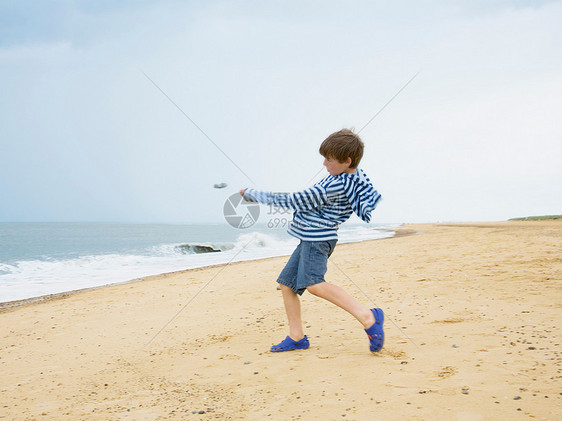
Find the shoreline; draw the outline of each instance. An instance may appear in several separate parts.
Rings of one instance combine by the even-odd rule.
[[[257,261],[267,259],[272,259],[280,257],[286,257],[289,255],[279,255],[281,256],[262,257],[258,257],[254,259],[239,261],[228,263],[221,263],[213,264],[186,269],[160,273],[159,274],[144,276],[124,281],[120,281],[107,284],[50,294],[10,301],[0,302],[0,314],[18,307],[36,304],[49,301],[63,299],[73,295],[90,291],[137,282],[141,282],[150,278],[176,274],[180,274],[199,269],[222,267],[239,263]],[[406,224],[391,229],[381,228],[381,230],[394,232],[394,236],[384,238],[368,240],[362,240],[349,243],[343,243],[339,244],[340,247],[346,244],[351,244],[374,241],[386,240],[416,233],[411,230],[400,230],[400,228]]]
[[[141,282],[151,278],[184,273],[200,269],[221,267],[238,263],[257,261],[267,259],[274,259],[280,257],[286,257],[290,255],[279,255],[281,256],[261,257],[249,260],[238,261],[230,263],[220,263],[180,270],[139,277],[124,281],[120,281],[107,284],[50,294],[10,301],[0,302],[0,314],[9,310],[23,306],[31,305],[54,300],[64,299],[73,295],[95,290],[132,283]],[[512,219],[507,221],[474,222],[434,223],[418,223],[409,224],[405,223],[391,229],[382,228],[381,230],[394,231],[394,236],[378,239],[357,241],[349,243],[342,243],[338,244],[339,248],[346,244],[364,243],[364,242],[388,240],[416,234],[423,234],[423,231],[409,228],[410,227],[439,226],[466,227],[489,227],[493,224],[497,224],[519,222],[528,222],[545,221],[540,219]]]
[[[307,350],[276,354],[268,349],[287,335],[285,315],[275,279],[288,257],[277,257],[153,276],[137,281],[71,294],[66,297],[19,306],[0,313],[0,418],[17,420],[108,419],[152,420],[189,418],[242,420],[285,419],[428,419],[555,419],[561,405],[562,339],[562,221],[403,225],[402,230],[421,234],[339,245],[329,260],[327,278],[365,304],[385,309],[385,345],[380,353],[370,354],[364,329],[345,312],[307,293],[301,297],[304,326],[312,346]]]

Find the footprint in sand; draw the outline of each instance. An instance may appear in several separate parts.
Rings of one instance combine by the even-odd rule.
[[[458,371],[456,367],[450,366],[445,366],[447,367],[443,367],[438,373],[438,377],[443,378],[447,378],[457,373]]]
[[[393,349],[384,347],[381,351],[373,354],[373,355],[381,357],[391,357],[397,360],[403,360],[408,358],[407,354],[403,351]]]
[[[449,318],[442,320],[436,320],[432,322],[434,323],[440,323],[447,324],[460,323],[465,321],[465,319],[463,318],[457,317],[459,318]]]

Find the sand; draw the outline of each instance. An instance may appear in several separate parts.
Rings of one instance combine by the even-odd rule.
[[[339,245],[330,260],[327,279],[340,285],[371,308],[375,303],[386,311],[386,345],[379,354],[370,354],[365,333],[349,314],[307,293],[303,297],[303,316],[311,347],[307,350],[273,354],[268,349],[287,335],[281,298],[274,281],[288,257],[232,264],[157,276],[131,283],[92,290],[0,310],[0,419],[15,420],[48,419],[139,420],[178,419],[286,420],[297,419],[345,420],[401,419],[424,420],[560,419],[561,401],[562,220],[465,224],[410,225],[401,228],[403,235],[390,239]]]

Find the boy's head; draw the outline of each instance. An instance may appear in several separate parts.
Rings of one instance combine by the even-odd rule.
[[[336,159],[340,164],[347,163],[349,159],[351,160],[349,166],[350,169],[355,169],[359,164],[363,155],[364,144],[358,135],[347,129],[343,129],[328,136],[322,143],[319,150],[320,154],[327,159]]]

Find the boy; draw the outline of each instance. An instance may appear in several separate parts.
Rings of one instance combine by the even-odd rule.
[[[329,135],[320,146],[319,152],[325,158],[324,163],[330,175],[307,190],[295,193],[275,193],[260,191],[251,188],[240,190],[240,194],[249,200],[294,210],[293,219],[288,229],[288,233],[301,240],[277,280],[280,285],[289,326],[289,335],[280,343],[271,347],[271,352],[282,352],[297,349],[308,349],[309,341],[303,331],[299,296],[306,290],[313,294],[329,301],[350,313],[363,325],[370,341],[370,351],[379,352],[384,342],[383,322],[385,316],[380,308],[369,309],[361,304],[338,286],[325,282],[324,278],[327,268],[327,260],[332,253],[336,244],[338,226],[349,218],[354,211],[365,223],[370,221],[371,214],[381,197],[363,171],[357,167],[363,155],[364,144],[358,136],[347,128]]]

